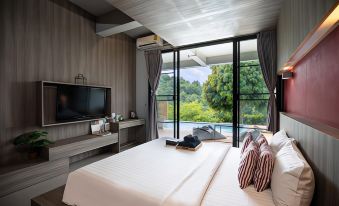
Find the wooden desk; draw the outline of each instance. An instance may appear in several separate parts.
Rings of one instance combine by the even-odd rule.
[[[146,135],[145,120],[143,119],[130,119],[126,120],[117,122],[114,122],[110,124],[112,133],[113,132],[115,132],[119,134],[119,145],[118,152],[123,151],[130,148],[138,145],[145,142],[146,140]]]

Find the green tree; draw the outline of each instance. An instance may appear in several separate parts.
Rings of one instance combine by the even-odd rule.
[[[209,106],[214,109],[218,111],[223,111],[223,112],[232,110],[232,106],[233,106],[232,102],[233,96],[232,97],[233,80],[232,65],[228,64],[224,64],[222,65],[215,65],[211,66],[212,74],[209,75],[207,81],[203,85],[203,96],[206,100]]]
[[[157,91],[157,95],[172,95],[173,93],[173,87],[174,79],[172,75],[172,77],[167,74],[162,74],[160,78],[159,85]]]
[[[232,64],[225,64],[221,65],[215,65],[211,66],[212,74],[209,75],[207,80],[203,85],[198,81],[190,82],[181,77],[180,80],[180,119],[183,121],[208,122],[231,122],[233,105],[232,99],[233,79],[233,69]],[[267,89],[260,69],[258,61],[248,61],[240,63],[240,91],[242,99],[263,99],[268,98],[267,95],[257,95],[257,93],[267,93]],[[240,123],[249,124],[266,124],[267,108],[267,101],[263,100],[256,100],[254,101],[240,100]],[[167,74],[162,74],[159,87],[157,91],[157,95],[173,95],[173,87],[174,77]],[[169,101],[167,107],[168,114],[167,119],[173,119],[173,103]]]
[[[233,107],[233,98],[232,94],[233,82],[233,64],[224,64],[222,65],[215,65],[211,66],[212,72],[208,77],[208,79],[203,85],[203,96],[209,106],[215,110],[220,112],[219,117],[222,121],[230,122],[233,119],[231,115]],[[262,99],[266,97],[265,95],[258,95],[258,93],[267,93],[267,89],[260,69],[258,61],[247,61],[240,63],[240,83],[239,81],[240,88],[240,92],[245,99]],[[240,106],[242,123],[251,124],[265,124],[266,115],[266,101],[261,100],[251,101],[242,100]]]

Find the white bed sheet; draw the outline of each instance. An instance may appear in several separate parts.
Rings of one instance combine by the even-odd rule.
[[[158,139],[131,149],[100,161],[94,163],[79,169],[71,173],[68,178],[64,193],[63,200],[67,205],[88,206],[112,206],[116,205],[125,206],[180,205],[191,206],[200,204],[212,179],[225,157],[230,147],[229,145],[219,142],[204,142],[202,146],[199,150],[194,152],[181,150],[177,150],[173,147],[165,147],[165,139]]]
[[[242,190],[239,186],[238,179],[238,168],[240,161],[240,149],[232,147],[229,151],[227,155],[213,178],[202,202],[202,205],[207,206],[270,206],[274,205],[272,197],[272,192],[269,188],[262,192],[256,192],[254,186],[252,185]]]

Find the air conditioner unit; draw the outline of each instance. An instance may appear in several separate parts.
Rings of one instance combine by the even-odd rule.
[[[163,46],[163,42],[162,38],[161,38],[157,35],[149,35],[151,36],[141,37],[143,38],[138,38],[136,44],[138,49],[144,50],[147,49],[159,47]]]

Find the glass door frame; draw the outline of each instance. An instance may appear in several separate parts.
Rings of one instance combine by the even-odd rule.
[[[178,115],[178,108],[177,87],[178,77],[177,70],[176,51],[174,50],[170,50],[172,51],[163,51],[161,52],[162,54],[167,53],[173,53],[173,58],[172,71],[169,73],[173,73],[173,93],[171,94],[165,94],[156,95],[157,99],[156,100],[157,104],[162,101],[169,101],[173,102],[173,136],[174,138],[178,138],[178,133],[179,129],[177,129],[178,127],[178,122],[180,121],[177,121]],[[158,97],[171,97],[171,100],[159,100]],[[159,122],[158,120],[158,123],[162,123],[166,124],[170,122]],[[150,88],[149,91],[150,93]]]
[[[172,49],[162,50],[162,54],[163,53],[173,52],[173,67],[175,76],[174,87],[174,122],[175,122],[174,129],[174,137],[179,139],[180,125],[180,50],[193,49],[199,47],[210,46],[220,44],[229,43],[233,43],[233,104],[232,131],[233,147],[239,147],[240,124],[239,121],[240,109],[239,105],[240,101],[240,86],[239,81],[240,75],[240,42],[242,41],[256,39],[258,34],[253,34],[249,35],[218,40],[188,45],[177,47]]]

